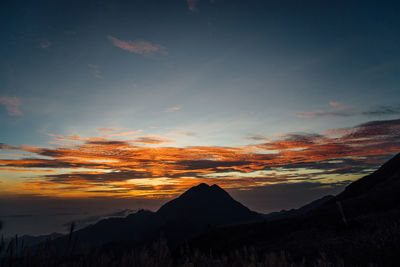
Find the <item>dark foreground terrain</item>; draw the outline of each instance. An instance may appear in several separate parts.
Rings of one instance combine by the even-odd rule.
[[[24,239],[14,239],[8,244],[1,244],[1,253],[0,266],[398,266],[400,251],[400,153],[373,173],[351,184],[340,194],[334,197],[326,197],[300,209],[263,216],[252,211],[233,199],[220,187],[201,184],[188,190],[178,198],[167,203],[156,212],[140,211],[125,218],[113,218],[104,220],[75,232],[71,226],[71,234],[29,246],[24,243]]]

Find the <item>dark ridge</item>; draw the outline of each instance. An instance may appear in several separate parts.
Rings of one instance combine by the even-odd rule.
[[[298,261],[302,261],[303,257],[310,259],[316,258],[323,251],[327,257],[335,258],[339,255],[347,260],[347,266],[365,266],[361,262],[369,263],[375,261],[376,257],[385,258],[385,255],[391,255],[386,266],[392,266],[393,255],[400,253],[399,241],[400,237],[399,227],[400,217],[400,154],[398,154],[384,164],[376,171],[350,184],[342,193],[331,199],[323,199],[323,204],[316,202],[317,206],[304,213],[267,221],[225,227],[216,229],[198,236],[188,243],[193,247],[205,252],[212,250],[216,254],[222,254],[237,250],[244,247],[254,247],[257,251],[278,253],[284,250],[288,252]]]
[[[168,240],[169,244],[177,244],[185,239],[198,234],[208,229],[222,226],[254,221],[262,219],[261,215],[250,210],[232,198],[227,192],[217,185],[210,185],[202,183],[189,189],[177,198],[170,201],[165,204],[156,212],[141,210],[124,218],[110,218],[102,220],[94,224],[77,231],[73,235],[79,242],[80,247],[94,247],[109,244],[105,247],[112,248],[131,246],[140,246],[147,244],[163,235]],[[68,236],[64,236],[51,242],[61,249],[68,241]]]
[[[204,183],[203,183],[191,188],[184,193],[179,197],[163,205],[157,212],[158,215],[165,220],[175,220],[189,217],[198,224],[216,225],[237,223],[237,222],[257,220],[262,217],[256,213],[251,211],[240,203],[235,200],[224,190],[217,185],[210,186]]]
[[[330,200],[334,198],[334,196],[332,195],[328,195],[313,201],[297,209],[286,210],[282,210],[278,212],[274,212],[266,214],[263,214],[264,219],[269,220],[275,220],[284,218],[297,215],[304,214],[317,208],[321,206]]]
[[[400,175],[400,153],[399,153],[383,165],[377,170],[371,174],[360,179],[354,182],[347,186],[343,193],[338,196],[338,199],[342,200],[353,197],[357,196],[364,195],[371,191],[380,191],[385,190],[392,191],[400,186],[400,179],[398,179]]]

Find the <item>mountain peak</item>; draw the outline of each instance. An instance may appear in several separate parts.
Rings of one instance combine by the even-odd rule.
[[[160,208],[156,213],[172,220],[183,217],[189,217],[196,218],[200,223],[206,219],[213,222],[213,224],[219,224],[229,223],[259,219],[259,215],[257,213],[253,212],[235,200],[222,188],[215,184],[211,186],[205,183],[202,183],[189,189],[177,198],[167,203]]]
[[[184,199],[191,198],[208,198],[217,197],[217,195],[219,195],[218,197],[225,197],[231,198],[229,194],[224,190],[220,187],[218,185],[214,184],[211,186],[205,183],[201,183],[196,186],[194,186],[189,189],[182,194],[179,198],[186,198]]]
[[[216,184],[214,184],[210,187],[216,189],[223,189]]]
[[[207,184],[205,183],[201,183],[196,186],[194,186],[188,190],[193,189],[207,189],[211,187]]]

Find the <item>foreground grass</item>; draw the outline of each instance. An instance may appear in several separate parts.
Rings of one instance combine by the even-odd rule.
[[[207,254],[201,253],[197,250],[193,252],[188,249],[181,250],[178,255],[173,255],[164,240],[161,239],[148,248],[121,253],[105,252],[99,252],[93,251],[79,255],[71,255],[68,250],[64,251],[57,251],[49,247],[45,247],[33,255],[27,249],[22,256],[17,256],[18,251],[15,247],[7,250],[7,255],[1,259],[0,267],[22,266],[31,267],[42,266],[83,267],[126,267],[130,266],[135,267],[165,267],[180,266],[184,267],[205,266],[237,267],[246,266],[269,266],[273,267],[306,266],[345,266],[342,261],[332,262],[326,259],[323,255],[312,262],[293,262],[288,254],[283,252],[279,253],[272,253],[261,256],[256,253],[254,249],[249,249],[235,250],[227,255],[219,256],[215,256],[211,253]]]
[[[301,267],[312,266],[316,267],[335,266],[398,266],[398,255],[400,255],[400,227],[399,212],[388,214],[385,218],[381,216],[360,220],[362,228],[345,228],[338,232],[328,232],[330,235],[323,235],[323,231],[318,234],[319,238],[315,238],[316,235],[311,235],[307,238],[303,236],[309,232],[302,233],[302,238],[293,235],[291,249],[297,246],[297,252],[301,252],[300,257],[294,257],[294,251],[285,246],[285,251],[273,251],[267,250],[260,246],[249,248],[244,246],[240,249],[228,249],[222,253],[217,254],[212,251],[194,249],[187,245],[182,245],[171,250],[165,239],[161,238],[150,245],[140,248],[130,248],[123,246],[111,246],[87,249],[76,247],[80,243],[74,238],[72,226],[67,245],[63,247],[55,247],[51,241],[45,242],[34,248],[26,247],[20,238],[16,237],[7,244],[0,242],[0,267],[41,267],[45,266],[74,267],[137,267],[203,266],[240,267],[244,266],[253,267],[263,266],[278,267]],[[303,256],[312,250],[316,251],[312,257]]]

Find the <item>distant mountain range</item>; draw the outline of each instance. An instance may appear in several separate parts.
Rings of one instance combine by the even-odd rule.
[[[109,215],[110,218],[104,219],[92,225],[86,227],[73,233],[73,237],[80,241],[78,243],[92,246],[96,246],[109,243],[124,242],[128,242],[132,244],[141,244],[150,242],[162,235],[171,241],[176,243],[184,239],[195,235],[212,228],[254,221],[269,220],[275,220],[306,212],[321,205],[334,196],[326,196],[310,203],[298,209],[284,210],[267,214],[262,214],[252,211],[232,198],[228,193],[217,185],[210,186],[204,183],[189,189],[179,197],[163,205],[157,212],[153,212],[146,210],[141,210],[124,218],[119,217],[122,214]],[[61,246],[68,242],[69,236],[55,233],[49,235],[35,236],[25,235],[20,238],[26,246],[34,246],[46,241],[51,240]]]
[[[322,205],[328,201],[334,198],[334,196],[332,195],[328,195],[313,201],[297,209],[283,210],[282,210],[278,212],[274,212],[266,214],[263,214],[263,218],[267,220],[276,220],[286,218],[291,216],[303,214],[316,208]]]
[[[250,210],[246,207],[232,198],[228,193],[217,185],[210,186],[203,183],[191,188],[177,198],[165,204],[156,212],[141,210],[124,218],[111,218],[102,220],[95,224],[86,227],[73,233],[73,237],[79,246],[92,247],[108,244],[115,246],[119,244],[128,244],[132,246],[146,244],[158,238],[162,235],[168,240],[170,244],[177,244],[183,240],[191,237],[208,229],[229,225],[263,220],[263,215]],[[57,246],[63,246],[69,242],[69,235],[54,239],[51,243]]]

